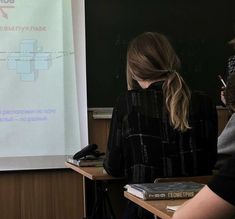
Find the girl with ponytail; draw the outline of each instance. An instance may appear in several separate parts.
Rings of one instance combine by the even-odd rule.
[[[162,35],[158,33],[153,33],[149,32],[141,35],[134,40],[130,44],[127,56],[127,65],[128,85],[129,89],[134,89],[131,85],[132,81],[135,80],[139,82],[148,81],[147,85],[157,81],[163,81],[163,92],[165,97],[165,101],[166,107],[169,113],[169,118],[171,123],[174,128],[182,131],[186,131],[189,127],[188,122],[188,112],[190,96],[190,92],[188,87],[178,72],[177,72],[180,68],[180,61],[173,49],[166,38]],[[145,44],[150,41],[149,45]]]
[[[206,175],[211,174],[216,159],[217,143],[217,117],[216,110],[208,96],[201,92],[191,92],[180,74],[180,61],[171,45],[165,36],[159,33],[153,32],[146,32],[133,39],[129,45],[127,55],[127,81],[128,91],[123,94],[119,97],[115,106],[113,112],[104,167],[108,174],[115,176],[122,176],[126,177],[128,183],[146,183],[153,182],[156,177],[174,177],[185,176]],[[129,202],[123,217],[128,219],[153,218],[155,217]]]

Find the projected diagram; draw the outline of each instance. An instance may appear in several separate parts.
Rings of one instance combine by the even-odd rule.
[[[51,67],[52,61],[50,53],[42,52],[41,48],[37,46],[37,40],[33,39],[25,39],[20,42],[20,51],[16,53],[14,53],[7,57],[7,65],[9,70],[16,70],[16,73],[20,75],[20,79],[23,81],[32,81],[36,80],[38,76],[38,72],[41,70],[47,70]]]

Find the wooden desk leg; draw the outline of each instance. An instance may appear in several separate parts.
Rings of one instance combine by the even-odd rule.
[[[91,219],[95,219],[106,218],[114,219],[116,218],[112,207],[111,202],[109,198],[108,183],[104,181],[95,181],[95,203],[92,210]]]
[[[82,179],[83,183],[83,218],[86,219],[87,218],[87,214],[86,216],[87,213],[86,204],[86,181],[85,183],[86,179],[83,175],[83,181]]]

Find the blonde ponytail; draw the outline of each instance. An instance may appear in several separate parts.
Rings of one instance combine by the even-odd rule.
[[[163,90],[166,100],[166,107],[169,112],[169,119],[171,123],[174,128],[184,132],[188,129],[190,129],[190,127],[188,123],[188,117],[190,96],[190,91],[188,87],[181,76],[175,71],[170,71],[167,78],[164,83],[163,86]]]

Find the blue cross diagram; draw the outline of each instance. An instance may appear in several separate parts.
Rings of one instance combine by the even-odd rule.
[[[22,81],[34,81],[36,80],[38,76],[38,72],[41,70],[48,70],[50,67],[52,63],[52,59],[50,53],[48,53],[40,51],[40,49],[37,45],[37,40],[31,39],[25,39],[27,40],[22,40],[20,43],[20,51],[16,53],[11,54],[7,59],[7,63],[9,71],[10,70],[16,70],[17,74],[19,74]]]

